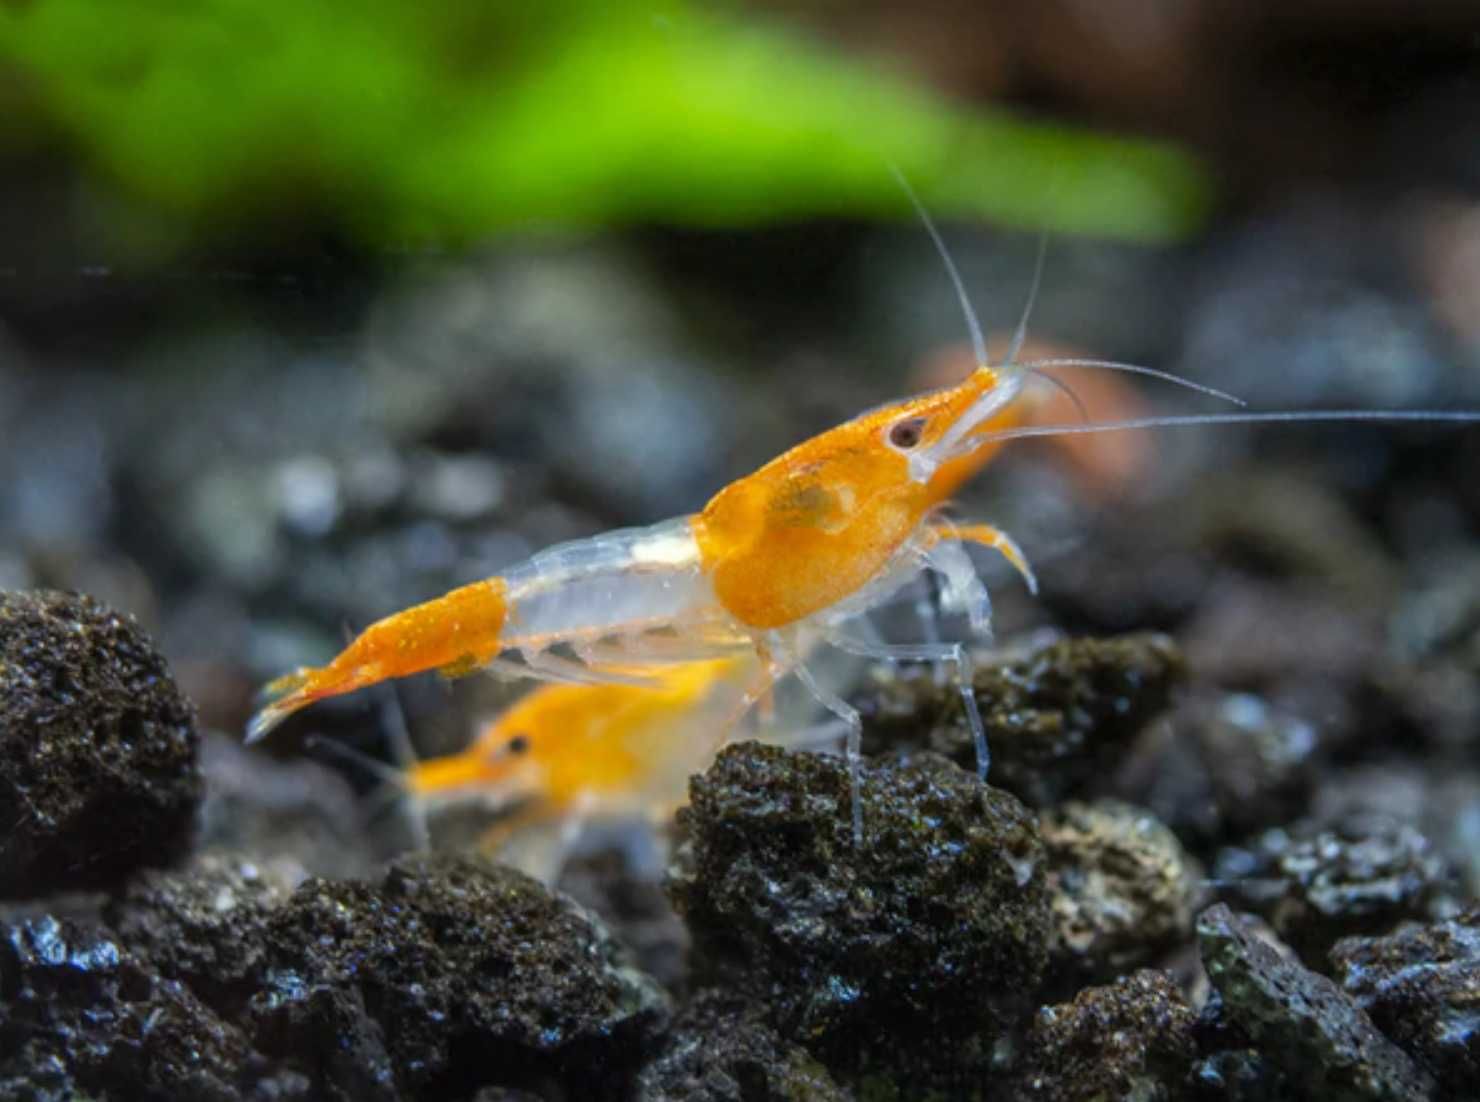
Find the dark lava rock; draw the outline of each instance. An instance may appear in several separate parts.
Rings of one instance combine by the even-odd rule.
[[[306,1081],[290,1073],[274,1073],[239,1030],[220,1019],[183,984],[157,975],[149,965],[97,930],[46,915],[7,927],[0,951],[0,1096],[9,1099],[130,1099],[211,1100],[308,1098]]]
[[[703,993],[678,1017],[664,1051],[640,1074],[636,1096],[639,1102],[667,1102],[680,1099],[686,1102],[846,1102],[850,1097],[805,1049],[785,1041],[751,1009],[727,994],[712,991]]]
[[[1480,773],[1467,763],[1449,757],[1423,755],[1418,758],[1393,758],[1325,772],[1309,816],[1319,822],[1339,821],[1355,814],[1381,813],[1416,826],[1458,876],[1457,896],[1462,899],[1480,898]]]
[[[1039,828],[1047,855],[1050,904],[1055,930],[1051,951],[1051,971],[1073,991],[1086,982],[1102,982],[1156,958],[1189,939],[1200,894],[1200,872],[1170,831],[1146,811],[1111,799],[1089,804],[1071,802],[1041,814]]]
[[[693,937],[697,982],[748,992],[770,1009],[771,1023],[782,1036],[805,1045],[840,1075],[904,1075],[910,1084],[978,1084],[996,1038],[1019,1020],[1043,973],[1051,934],[1043,850],[1031,816],[1012,796],[981,785],[973,775],[934,755],[864,767],[862,785],[865,842],[855,847],[851,831],[849,778],[843,759],[748,743],[727,747],[707,772],[691,781],[691,804],[678,814],[687,839],[669,882],[670,892]]]
[[[1307,820],[1289,829],[1268,830],[1247,847],[1231,847],[1219,852],[1214,871],[1221,890],[1241,906],[1265,916],[1278,935],[1314,967],[1324,967],[1327,949],[1340,937],[1384,932],[1401,920],[1429,917],[1429,909],[1451,882],[1446,865],[1422,833],[1408,824],[1381,813],[1354,813],[1326,825]]]
[[[1400,1049],[1380,1033],[1363,1010],[1330,979],[1307,970],[1252,933],[1225,904],[1219,904],[1206,910],[1198,919],[1198,939],[1202,961],[1218,997],[1214,1011],[1255,1050],[1234,1056],[1242,1075],[1251,1079],[1279,1077],[1295,1096],[1342,1102],[1361,1100],[1424,1100],[1431,1096],[1430,1078]],[[1204,1080],[1220,1074],[1215,1063],[1204,1068]],[[1248,1082],[1236,1097],[1254,1097]]]
[[[602,918],[622,944],[631,950],[639,968],[671,991],[680,991],[686,980],[686,957],[689,936],[663,890],[660,876],[639,876],[621,850],[605,849],[567,861],[556,887]]]
[[[172,680],[166,664],[136,623],[86,596],[42,592],[30,594],[0,593],[0,818],[7,830],[0,852],[0,896],[30,898],[58,891],[114,887],[140,867],[169,864],[183,855],[190,843],[202,786],[193,711]]]
[[[1480,553],[1466,551],[1441,556],[1424,571],[1417,583],[1407,592],[1391,619],[1390,631],[1395,648],[1406,658],[1414,662],[1451,655],[1473,668],[1480,657]]]
[[[1041,1008],[1026,1040],[1016,1098],[1049,1102],[1095,1102],[1112,1099],[1133,1099],[1156,1102],[1184,1097],[1180,1091],[1196,1054],[1193,1031],[1196,1017],[1167,973],[1146,970],[1122,978],[1110,986],[1085,988],[1068,1004]]]
[[[221,855],[204,855],[182,870],[148,871],[105,905],[104,918],[129,950],[148,959],[165,978],[181,981],[218,1012],[231,1019],[242,1011],[265,964],[267,927],[271,913],[290,896],[289,886],[244,859]]]
[[[1166,722],[1150,726],[1115,775],[1113,792],[1147,807],[1187,843],[1200,850],[1297,817],[1306,808],[1316,782],[1320,743],[1316,727],[1252,694],[1194,694],[1179,703]]]
[[[609,1097],[622,1093],[666,1016],[666,1000],[655,982],[630,967],[603,927],[579,906],[516,871],[464,855],[403,858],[391,866],[380,883],[307,880],[269,921],[270,964],[248,1010],[259,1046],[309,1076],[320,1096],[345,1099],[452,1098],[490,1085],[577,1097]]]
[[[1480,1082],[1480,907],[1474,907],[1452,920],[1426,925],[1406,925],[1388,937],[1343,939],[1330,953],[1336,977],[1383,1031],[1425,1064],[1456,1098],[1472,1097]]]
[[[1171,689],[1185,674],[1181,655],[1172,639],[1154,633],[1109,638],[1064,639],[994,665],[983,665],[975,671],[974,688],[992,752],[992,783],[1039,807],[1081,792],[1126,754],[1126,746],[1148,721],[1164,709]],[[875,751],[894,745],[922,745],[974,771],[975,751],[955,688],[938,682],[927,669],[912,667],[875,675],[874,683],[854,699],[866,719],[866,748]]]
[[[1390,741],[1394,724],[1402,720],[1402,706],[1394,694],[1392,664],[1387,655],[1386,634],[1378,595],[1367,591],[1314,587],[1308,582],[1271,583],[1232,576],[1212,591],[1195,619],[1180,634],[1190,667],[1209,683],[1250,692],[1297,716],[1318,717],[1321,748],[1351,751],[1356,744]]]

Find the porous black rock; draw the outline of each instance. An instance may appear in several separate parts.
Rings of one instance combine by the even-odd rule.
[[[1202,961],[1217,995],[1216,1011],[1249,1046],[1240,1056],[1263,1065],[1259,1079],[1280,1078],[1296,1097],[1318,1098],[1335,1102],[1422,1102],[1430,1097],[1433,1084],[1428,1075],[1394,1043],[1382,1034],[1356,1002],[1330,979],[1306,969],[1251,932],[1225,904],[1218,904],[1203,912],[1198,921],[1198,941]]]
[[[135,621],[86,596],[50,592],[0,593],[0,821],[7,825],[4,844],[0,846],[0,897],[33,898],[60,891],[114,888],[141,867],[171,864],[188,850],[203,786],[198,760],[199,742],[192,708],[175,684],[162,657]]]
[[[1037,808],[1086,791],[1124,758],[1128,744],[1147,722],[1165,708],[1171,689],[1185,675],[1184,662],[1175,642],[1161,634],[1134,634],[1110,638],[1068,638],[977,668],[972,682],[993,755],[992,782]],[[895,746],[919,746],[947,756],[964,768],[976,769],[975,748],[956,689],[918,666],[880,672],[853,699],[866,720],[865,747],[873,752]]]
[[[264,981],[246,1010],[259,1047],[310,1077],[319,1096],[340,1099],[453,1098],[486,1087],[506,1087],[576,1097],[611,1097],[625,1090],[666,1019],[668,1002],[655,982],[633,968],[600,923],[576,904],[516,871],[466,855],[402,858],[377,883],[310,879],[270,917]]]
[[[1073,992],[1087,982],[1105,982],[1136,967],[1152,962],[1189,939],[1201,893],[1199,868],[1170,831],[1146,810],[1109,799],[1088,804],[1071,801],[1042,813],[1038,827],[1046,849],[1054,938],[1051,950],[1051,970],[1058,986]]]
[[[621,943],[631,951],[639,967],[670,991],[681,992],[687,977],[686,958],[688,935],[664,892],[660,876],[646,875],[633,867],[626,854],[616,849],[604,849],[576,856],[566,863],[557,882],[558,889],[601,917]]]
[[[181,981],[219,1013],[231,1019],[238,1015],[254,990],[266,961],[268,923],[273,911],[291,895],[288,885],[244,858],[223,854],[206,854],[179,869],[145,871],[106,904],[102,915],[130,951],[148,959],[165,978]]]
[[[1408,924],[1386,937],[1343,939],[1331,950],[1335,976],[1386,1034],[1422,1062],[1456,1099],[1472,1097],[1480,1083],[1480,907],[1472,907],[1455,918],[1430,924]]]
[[[842,1078],[905,1076],[912,1085],[936,1084],[947,1090],[980,1082],[996,1041],[1020,1021],[1043,973],[1051,934],[1043,850],[1032,817],[1018,801],[935,755],[865,766],[862,772],[863,840],[856,845],[851,831],[849,772],[840,758],[747,743],[726,748],[707,772],[691,781],[691,804],[678,815],[686,839],[668,886],[693,939],[696,982],[746,993],[764,1006],[780,1036],[804,1045]]]
[[[239,1029],[213,1013],[186,985],[155,973],[149,962],[128,951],[106,930],[43,914],[5,926],[0,940],[0,1097],[20,1099],[150,1099],[209,1102],[245,1099],[309,1099],[308,1084],[303,1077],[273,1068]]]
[[[1264,832],[1246,845],[1220,851],[1213,870],[1231,901],[1266,918],[1280,938],[1294,948],[1309,966],[1325,969],[1327,951],[1339,938],[1385,932],[1401,920],[1427,918],[1431,907],[1452,884],[1453,874],[1434,846],[1413,825],[1381,812],[1354,812],[1328,822],[1310,820]]]
[[[1164,972],[1144,970],[1122,977],[1109,986],[1085,988],[1070,1003],[1041,1008],[1026,1038],[1015,1095],[1026,1102],[1100,1102],[1111,1098],[1163,1102],[1184,1097],[1183,1087],[1195,1057],[1194,1026],[1197,1018],[1170,977]]]
[[[664,1050],[640,1074],[636,1094],[637,1102],[808,1102],[846,1102],[850,1097],[806,1050],[783,1039],[765,1022],[756,1006],[717,990],[700,993],[676,1020]]]

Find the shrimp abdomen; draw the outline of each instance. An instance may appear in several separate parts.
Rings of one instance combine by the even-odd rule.
[[[318,700],[347,693],[384,680],[444,667],[457,668],[489,661],[503,648],[501,637],[509,609],[506,582],[496,577],[457,588],[442,596],[380,620],[368,628],[326,666],[303,668],[270,684],[263,693],[267,701],[248,726],[247,742],[258,740],[293,713]]]
[[[508,649],[540,650],[560,643],[579,643],[609,636],[708,622],[719,613],[710,578],[704,572],[690,518],[682,517],[647,527],[620,530],[550,548],[508,572],[510,614],[504,637]]]

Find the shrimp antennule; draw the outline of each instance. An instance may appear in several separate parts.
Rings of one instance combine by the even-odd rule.
[[[963,311],[970,336],[973,352],[978,366],[988,365],[987,347],[983,332],[961,277],[945,243],[929,214],[902,172],[896,165],[890,164],[890,170],[906,195],[922,222],[945,266]],[[1030,295],[1029,310],[1033,303]]]
[[[1247,406],[1246,401],[1230,393],[1192,380],[1168,371],[1125,362],[1072,357],[1053,357],[1020,362],[1016,365],[1036,373],[1059,367],[1070,367],[1114,371],[1140,375],[1156,379],[1242,407]]]

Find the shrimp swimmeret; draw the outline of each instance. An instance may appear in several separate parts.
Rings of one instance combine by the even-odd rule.
[[[367,629],[327,666],[297,671],[267,686],[268,703],[249,724],[248,741],[259,739],[287,716],[317,700],[433,668],[454,675],[482,667],[552,680],[641,683],[666,664],[751,652],[761,659],[736,712],[737,718],[780,678],[793,673],[822,704],[847,724],[854,836],[863,837],[857,783],[862,725],[856,710],[816,681],[804,657],[820,642],[873,659],[930,661],[951,664],[976,746],[979,775],[986,778],[990,755],[971,685],[970,654],[962,642],[880,643],[858,622],[925,572],[939,574],[948,603],[967,612],[973,632],[985,633],[991,624],[989,595],[964,547],[971,543],[1000,551],[1036,591],[1026,559],[1006,534],[988,524],[952,525],[939,514],[943,502],[1009,439],[1167,426],[1285,421],[1480,421],[1480,413],[1411,411],[1238,412],[1061,425],[1035,425],[1027,381],[1069,361],[1012,362],[1024,336],[1025,314],[1005,363],[989,366],[980,332],[948,255],[945,261],[967,314],[979,366],[960,384],[881,406],[806,441],[718,492],[700,512],[639,529],[621,530],[550,548],[502,573],[383,619]],[[1075,365],[1135,371],[1228,397],[1150,368],[1075,360]]]

